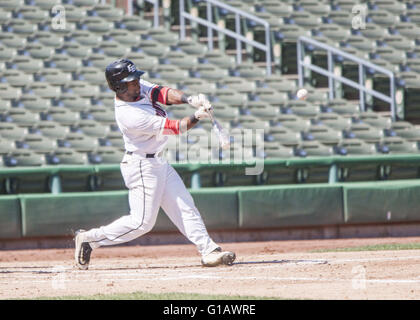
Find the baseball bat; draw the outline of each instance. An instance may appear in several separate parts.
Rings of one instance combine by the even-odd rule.
[[[218,137],[220,146],[225,150],[230,148],[230,138],[218,121],[215,119],[214,115],[213,110],[209,110],[208,112],[213,125],[213,129],[215,130],[216,134]]]

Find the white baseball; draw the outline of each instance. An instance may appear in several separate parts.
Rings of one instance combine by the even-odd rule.
[[[299,89],[296,94],[296,96],[299,98],[297,99],[304,100],[307,98],[308,92],[306,89],[302,88],[303,89]]]

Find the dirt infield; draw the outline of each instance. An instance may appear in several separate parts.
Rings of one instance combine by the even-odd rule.
[[[88,271],[77,270],[73,265],[73,249],[18,250],[14,251],[5,250],[0,252],[0,299],[17,298],[51,297],[55,296],[124,293],[139,291],[156,293],[167,292],[187,292],[192,293],[261,296],[285,298],[334,299],[420,299],[420,250],[341,252],[312,252],[319,249],[328,249],[379,244],[420,242],[419,236],[409,238],[383,238],[283,241],[224,243],[222,248],[235,251],[238,259],[232,267],[203,268],[200,264],[200,259],[193,245],[172,245],[115,247],[99,248],[92,253],[91,267]]]

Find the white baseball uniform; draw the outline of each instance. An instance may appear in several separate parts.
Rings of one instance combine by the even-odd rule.
[[[183,235],[196,245],[201,255],[206,255],[219,247],[209,236],[199,212],[195,206],[193,199],[178,174],[166,160],[160,156],[168,139],[165,135],[165,126],[168,122],[166,113],[155,101],[166,102],[168,88],[164,88],[140,79],[140,100],[133,102],[126,102],[115,98],[115,115],[116,121],[123,135],[126,150],[132,154],[125,154],[120,165],[125,184],[129,191],[128,199],[131,213],[120,218],[108,225],[86,231],[86,239],[93,249],[102,246],[119,244],[130,241],[150,231],[155,224],[160,206]],[[155,154],[154,158],[146,158],[146,154]]]

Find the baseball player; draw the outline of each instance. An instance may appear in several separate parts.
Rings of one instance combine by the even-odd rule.
[[[212,107],[204,95],[188,96],[179,90],[153,84],[139,78],[144,72],[136,69],[132,61],[120,59],[107,66],[105,74],[109,86],[115,93],[115,114],[116,122],[123,135],[126,150],[120,165],[122,175],[126,186],[129,190],[128,196],[130,213],[105,226],[88,230],[77,230],[75,236],[75,263],[81,269],[87,270],[92,250],[99,247],[124,243],[132,240],[149,232],[155,224],[160,206],[184,236],[197,246],[203,266],[232,265],[236,257],[234,252],[223,251],[210,237],[191,196],[178,174],[162,156],[169,135],[182,133],[192,128],[201,120],[209,117],[208,112]],[[157,102],[167,105],[187,103],[198,109],[191,116],[178,120],[168,119],[165,110],[160,107]]]

